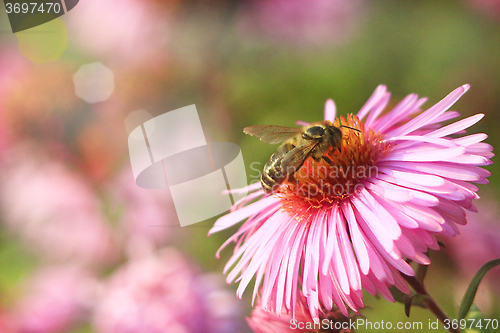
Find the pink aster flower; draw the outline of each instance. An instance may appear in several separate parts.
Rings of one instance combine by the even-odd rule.
[[[326,102],[324,123],[349,126],[358,130],[342,128],[343,138],[340,150],[330,150],[326,153],[330,161],[308,159],[296,173],[293,182],[287,179],[272,195],[265,195],[259,183],[248,186],[250,194],[233,206],[231,213],[217,220],[210,233],[220,231],[246,219],[243,225],[222,247],[234,241],[236,245],[233,255],[225,267],[225,273],[233,267],[227,278],[228,282],[239,281],[237,294],[239,298],[255,276],[254,300],[261,285],[261,299],[263,310],[281,313],[284,308],[296,314],[296,302],[303,294],[306,298],[312,318],[317,319],[321,308],[332,309],[334,303],[347,317],[349,308],[356,311],[363,307],[362,290],[394,301],[388,287],[393,286],[408,294],[409,289],[401,274],[413,276],[414,272],[405,259],[410,259],[420,264],[429,264],[431,260],[424,254],[430,249],[439,250],[435,235],[453,236],[458,234],[457,224],[466,224],[465,210],[476,211],[472,201],[478,198],[477,187],[468,182],[485,183],[489,172],[479,167],[490,164],[492,146],[482,142],[487,134],[475,134],[459,137],[453,136],[479,121],[484,115],[478,114],[443,127],[441,122],[457,117],[459,113],[447,110],[469,89],[468,84],[458,88],[425,112],[420,112],[420,106],[427,100],[414,94],[407,96],[389,112],[383,113],[390,99],[390,93],[381,84],[357,114],[335,120],[335,105],[330,99]]]
[[[295,318],[292,318],[291,313],[283,310],[281,314],[277,314],[265,311],[259,304],[252,312],[251,317],[247,318],[247,322],[254,332],[259,333],[273,333],[277,332],[286,333],[298,332],[309,333],[313,333],[326,331],[330,332],[347,333],[354,332],[350,327],[350,320],[337,311],[329,311],[324,313],[320,313],[320,321],[314,321],[310,314],[305,298],[301,297],[297,306]]]

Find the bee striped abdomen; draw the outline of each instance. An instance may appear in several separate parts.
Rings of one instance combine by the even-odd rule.
[[[283,143],[269,159],[263,169],[261,176],[261,183],[263,188],[266,193],[270,193],[277,189],[281,184],[288,176],[287,172],[282,167],[282,161],[284,156],[291,150],[296,147],[290,143]]]

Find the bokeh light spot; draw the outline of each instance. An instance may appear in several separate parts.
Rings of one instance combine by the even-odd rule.
[[[115,87],[114,80],[114,74],[110,69],[101,63],[97,62],[95,63],[87,64],[80,67],[78,71],[74,74],[73,79],[75,86],[75,92],[77,96],[89,103],[95,103],[107,100],[113,92]]]
[[[18,41],[18,46],[20,53],[35,63],[43,63],[58,60],[66,50],[68,44],[68,40],[66,24],[60,19],[57,18],[53,20],[41,25],[19,32],[15,34]]]

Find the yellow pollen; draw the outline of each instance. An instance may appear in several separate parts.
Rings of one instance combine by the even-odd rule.
[[[343,133],[341,151],[330,149],[320,161],[315,161],[312,157],[308,157],[301,168],[291,177],[284,181],[276,193],[282,199],[282,209],[293,215],[299,213],[298,219],[302,220],[315,213],[318,209],[336,204],[340,201],[349,197],[362,188],[364,180],[377,175],[378,171],[376,162],[389,151],[390,144],[383,141],[383,134],[365,127],[355,115],[349,114],[346,119],[342,117],[336,119],[333,125],[340,128]],[[359,131],[340,126],[340,124],[354,128]]]

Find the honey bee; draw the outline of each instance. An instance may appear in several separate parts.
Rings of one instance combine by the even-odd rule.
[[[282,143],[271,156],[263,169],[261,176],[261,184],[264,191],[269,194],[277,190],[282,183],[289,177],[292,177],[302,166],[308,157],[312,157],[316,161],[324,160],[331,165],[332,161],[325,155],[329,148],[341,150],[342,140],[343,134],[340,128],[332,125],[331,121],[324,121],[299,128],[294,128],[269,125],[264,125],[252,126],[244,128],[244,133],[260,138],[260,140],[266,143],[273,144]],[[339,127],[344,127],[359,131],[358,129],[342,125]]]

